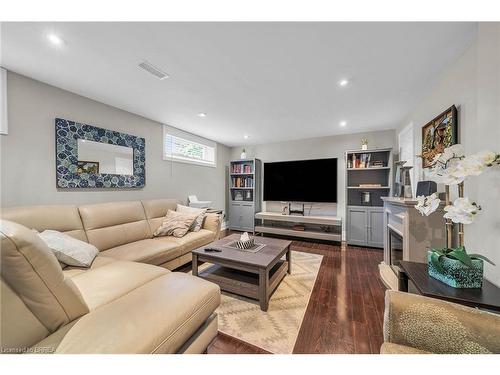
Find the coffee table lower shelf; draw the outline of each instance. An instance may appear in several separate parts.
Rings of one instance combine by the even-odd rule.
[[[215,264],[212,264],[207,268],[198,272],[198,276],[215,283],[224,291],[258,300],[261,302],[261,309],[266,311],[270,297],[287,273],[289,269],[288,261],[284,260],[280,260],[269,272],[268,280],[262,280],[262,276],[258,274],[239,270]],[[267,283],[267,288],[261,283]]]

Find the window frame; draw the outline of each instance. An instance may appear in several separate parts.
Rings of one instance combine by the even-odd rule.
[[[217,142],[183,131],[166,124],[163,124],[162,145],[162,156],[163,160],[207,167],[216,168],[217,166]],[[214,159],[213,163],[209,162],[204,162],[191,159],[187,158],[181,158],[173,156],[166,156],[166,137],[167,135],[176,137],[184,140],[190,142],[206,147],[213,148],[214,152]]]

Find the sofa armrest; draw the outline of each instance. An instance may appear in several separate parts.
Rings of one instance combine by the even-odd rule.
[[[393,291],[387,291],[385,298],[384,331],[384,341],[434,353],[500,353],[500,316],[495,314],[445,301],[413,294]]]
[[[213,213],[210,213],[206,214],[205,219],[203,225],[203,229],[205,229],[213,232],[214,234],[214,240],[220,239],[219,238],[221,226],[221,219],[219,214]]]

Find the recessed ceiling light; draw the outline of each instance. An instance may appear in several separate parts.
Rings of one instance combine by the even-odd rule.
[[[62,39],[57,35],[52,33],[47,35],[47,39],[54,45],[56,46],[60,46],[64,43],[63,39]]]
[[[198,117],[203,118],[207,116],[207,114],[203,112],[199,112],[201,113],[198,113]]]
[[[348,85],[349,83],[350,82],[346,79],[343,79],[338,82],[339,86],[344,87]]]
[[[248,139],[250,137],[246,134],[242,137],[244,137],[244,139]]]
[[[345,127],[347,124],[347,122],[345,121],[341,121],[340,124],[341,127]]]

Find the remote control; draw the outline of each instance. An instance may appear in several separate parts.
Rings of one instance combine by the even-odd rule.
[[[222,250],[214,248],[205,248],[204,251],[209,252],[222,252]]]

